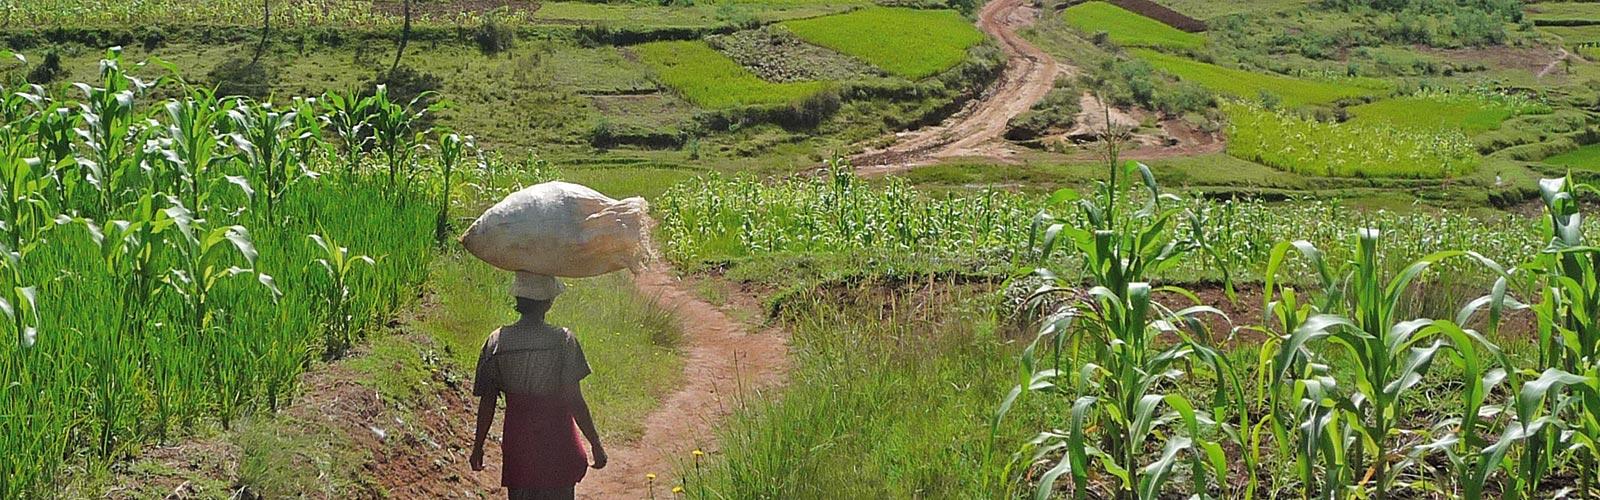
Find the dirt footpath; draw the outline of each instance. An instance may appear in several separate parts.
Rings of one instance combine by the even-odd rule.
[[[1029,109],[1052,89],[1060,68],[1051,56],[1024,40],[1017,32],[1033,24],[1040,14],[1029,0],[994,0],[984,5],[977,24],[981,30],[998,40],[1007,58],[1006,66],[1001,75],[984,93],[939,125],[898,134],[895,143],[885,148],[866,151],[850,159],[862,175],[879,175],[898,172],[933,163],[945,158],[982,156],[1003,160],[1016,153],[1003,137],[1009,121]]]
[[[654,268],[636,277],[636,283],[643,293],[665,307],[676,311],[683,327],[685,371],[683,385],[645,418],[645,430],[636,442],[611,445],[609,467],[589,474],[578,486],[578,497],[598,499],[640,499],[649,497],[646,474],[657,474],[655,496],[668,498],[681,464],[691,463],[693,450],[699,449],[709,454],[717,449],[715,438],[718,424],[739,407],[742,396],[779,385],[784,379],[789,365],[786,336],[778,330],[753,332],[715,306],[701,299],[668,269]]]

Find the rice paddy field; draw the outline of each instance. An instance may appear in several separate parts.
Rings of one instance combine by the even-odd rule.
[[[1515,114],[1513,110],[1505,107],[1480,104],[1466,100],[1448,100],[1421,98],[1402,98],[1374,102],[1349,108],[1352,115],[1356,120],[1385,123],[1401,127],[1421,129],[1457,129],[1467,133],[1474,133],[1496,129],[1503,122]]]
[[[826,89],[828,84],[821,82],[772,83],[759,79],[751,72],[702,42],[654,42],[633,47],[632,52],[653,70],[656,77],[693,103],[706,108],[725,108],[747,106],[787,104],[803,100]]]
[[[840,15],[782,22],[784,26],[804,40],[863,60],[895,75],[911,79],[921,79],[951,68],[963,60],[968,49],[984,40],[983,36],[957,12],[945,10],[917,10],[898,8],[868,8]]]
[[[1579,170],[1591,170],[1600,169],[1600,146],[1592,145],[1587,145],[1574,150],[1562,153],[1545,158],[1542,162],[1554,165],[1568,167]]]
[[[1105,2],[1091,1],[1070,7],[1063,12],[1063,16],[1068,24],[1086,33],[1104,33],[1116,44],[1129,47],[1158,47],[1180,49],[1197,48],[1206,44],[1203,36],[1181,31],[1153,19],[1148,18]]]
[[[548,320],[575,332],[593,372],[579,384],[609,459],[574,488],[582,498],[848,498],[1011,499],[1318,498],[1334,500],[1591,498],[1600,493],[1600,326],[1600,187],[1600,65],[1586,55],[1593,5],[1557,2],[1066,0],[721,0],[672,2],[0,0],[0,498],[452,498],[503,496],[504,414],[485,432],[485,471],[473,466],[482,401],[470,392],[486,335],[515,320],[510,276],[465,252],[456,237],[493,203],[528,186],[560,179],[648,203],[653,260],[637,272],[569,279]]]

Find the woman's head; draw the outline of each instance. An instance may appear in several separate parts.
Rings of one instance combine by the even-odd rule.
[[[539,300],[522,297],[515,297],[516,301],[515,306],[515,310],[524,317],[535,317],[540,318],[544,317],[553,306],[553,299],[547,300]]]

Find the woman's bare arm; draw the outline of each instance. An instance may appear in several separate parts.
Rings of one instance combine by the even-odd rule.
[[[604,468],[607,464],[608,459],[593,421],[591,413],[586,401],[582,394],[581,387],[576,383],[571,385],[567,392],[570,404],[572,405],[574,418],[577,425],[589,442],[594,463],[592,467],[596,469]]]
[[[484,467],[483,462],[484,446],[493,423],[497,409],[498,394],[481,397],[478,409],[477,427],[470,461],[473,471],[482,471]]]

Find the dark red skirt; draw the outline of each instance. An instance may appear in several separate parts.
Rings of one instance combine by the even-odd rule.
[[[573,418],[570,406],[563,397],[506,393],[507,406],[503,429],[503,464],[502,487],[524,489],[563,488],[573,486],[584,477],[588,468],[588,459],[582,446],[579,431]]]

